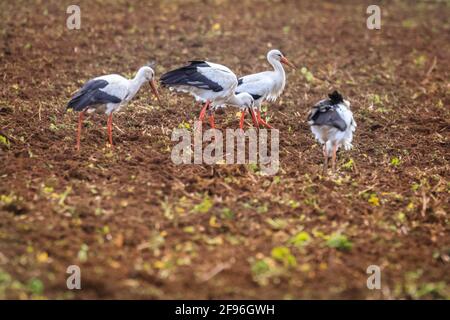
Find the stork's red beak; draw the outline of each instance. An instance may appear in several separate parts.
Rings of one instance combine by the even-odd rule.
[[[294,69],[296,69],[295,65],[289,61],[286,57],[282,56],[284,57],[281,57],[280,62],[289,66],[293,68]]]
[[[159,103],[161,104],[161,102],[159,94],[157,90],[156,83],[154,79],[153,78],[150,82],[150,85],[153,93],[156,97]]]

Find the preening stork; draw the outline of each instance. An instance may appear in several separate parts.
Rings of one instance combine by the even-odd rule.
[[[80,143],[82,124],[85,112],[91,113],[101,106],[106,106],[105,112],[108,116],[107,127],[110,145],[113,146],[112,137],[112,118],[113,112],[118,111],[131,100],[146,81],[149,81],[152,90],[159,102],[160,100],[154,77],[154,72],[152,68],[148,66],[143,66],[138,71],[133,79],[127,79],[119,75],[115,74],[106,75],[94,78],[85,83],[83,87],[78,91],[75,94],[68,103],[67,108],[79,112],[79,116],[77,138],[77,142],[76,146],[78,151],[80,148]]]
[[[329,95],[329,99],[325,99],[318,102],[312,109],[308,117],[308,121],[312,132],[317,140],[323,145],[324,164],[323,171],[326,175],[328,164],[328,158],[332,157],[332,168],[334,172],[336,168],[336,153],[339,147],[343,147],[347,150],[352,148],[353,133],[356,129],[356,123],[350,110],[350,105],[349,101],[343,99],[342,95],[335,91]]]
[[[282,64],[285,64],[295,69],[295,66],[278,50],[270,50],[267,54],[267,59],[274,69],[271,71],[266,71],[254,74],[244,76],[238,79],[238,86],[235,93],[247,92],[253,97],[255,101],[254,105],[257,110],[256,115],[258,124],[261,124],[268,128],[273,128],[261,118],[261,105],[264,100],[275,101],[280,96],[284,89],[286,81],[286,76]]]
[[[237,106],[242,109],[246,109],[253,113],[253,107],[254,99],[249,93],[235,93],[238,84],[238,80],[235,74],[228,68],[222,65],[206,61],[190,61],[190,64],[163,74],[160,79],[162,85],[176,90],[182,92],[186,92],[194,96],[197,102],[204,103],[199,116],[199,121],[203,121],[208,109],[209,118],[211,127],[215,128],[214,114],[213,112],[216,107],[227,105]]]

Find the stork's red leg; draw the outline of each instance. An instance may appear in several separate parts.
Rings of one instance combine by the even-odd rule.
[[[332,169],[334,173],[336,170],[336,156],[337,148],[337,144],[336,142],[333,146],[332,153]]]
[[[254,126],[258,128],[259,130],[259,124],[258,122],[255,114],[253,108],[250,108],[249,111],[251,115]]]
[[[78,152],[80,150],[80,146],[81,134],[83,120],[84,116],[84,112],[83,111],[79,113],[78,127],[77,136],[77,141],[76,148]]]
[[[274,128],[261,118],[261,115],[259,109],[257,112],[257,118],[258,122],[264,126],[269,129],[273,129]]]
[[[328,154],[326,146],[326,143],[323,148],[324,161],[323,170],[323,175],[326,175],[327,174],[328,162]]]
[[[243,129],[245,114],[245,110],[243,111],[241,111],[240,126],[239,124],[240,129],[244,130]]]
[[[203,121],[204,117],[205,117],[206,111],[208,107],[210,102],[208,101],[206,101],[202,109],[201,110],[199,117],[199,121]]]
[[[208,109],[210,102],[211,101],[206,101],[202,109],[201,110],[199,117],[199,120],[200,124],[197,130],[200,132],[202,131],[202,123],[206,113],[207,108]]]
[[[107,126],[109,141],[111,147],[113,147],[112,134],[112,119],[113,113],[111,112],[108,118]]]
[[[215,122],[214,115],[211,111],[211,115],[210,113],[209,118],[211,128],[214,128],[215,130]]]

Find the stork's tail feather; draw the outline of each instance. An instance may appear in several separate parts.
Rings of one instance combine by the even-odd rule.
[[[77,92],[71,99],[68,103],[66,109],[66,110],[71,109],[72,109],[75,111],[81,111],[86,108],[86,103],[90,98],[89,96],[82,92]]]
[[[345,141],[343,145],[344,149],[347,150],[351,150],[353,147],[354,146],[350,143],[351,142]]]
[[[66,109],[66,110],[70,109],[74,109],[74,111],[77,107],[80,100],[80,97],[73,97],[68,103]]]
[[[76,111],[80,111],[81,110],[77,110],[79,106],[79,103],[82,97],[80,96],[75,96],[69,101],[67,105],[66,110],[71,109],[72,109]]]
[[[80,90],[76,92],[67,105],[67,109],[72,109],[76,111],[82,111],[90,105],[111,102],[116,103],[120,102],[120,99],[107,93],[99,90],[109,85],[107,80],[101,79],[92,79],[87,82]]]

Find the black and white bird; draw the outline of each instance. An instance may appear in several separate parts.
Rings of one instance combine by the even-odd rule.
[[[163,74],[160,79],[162,85],[180,92],[186,92],[194,96],[196,101],[204,103],[198,120],[202,122],[208,110],[211,127],[215,128],[214,115],[213,111],[217,107],[227,105],[231,105],[248,110],[253,114],[253,109],[254,99],[250,94],[246,93],[235,94],[238,83],[238,80],[236,76],[230,69],[223,65],[205,61],[190,61],[190,64]]]
[[[107,127],[110,145],[113,146],[112,137],[112,113],[118,111],[134,97],[142,85],[148,80],[152,90],[160,103],[159,96],[154,78],[154,72],[152,68],[148,66],[143,66],[138,71],[133,79],[127,79],[117,74],[111,74],[97,77],[92,79],[85,83],[83,87],[78,91],[75,94],[68,103],[67,108],[79,112],[79,117],[76,149],[80,150],[80,143],[82,124],[85,112],[90,113],[101,107],[105,107],[105,112],[108,116]]]
[[[268,128],[273,128],[261,118],[261,104],[265,101],[275,101],[280,96],[284,89],[286,82],[286,76],[282,64],[285,64],[295,69],[295,67],[280,51],[275,49],[276,50],[270,50],[267,54],[267,59],[274,69],[272,70],[244,76],[238,79],[238,86],[235,93],[241,93],[246,92],[252,95],[255,101],[254,106],[257,109],[256,114],[258,123]]]
[[[336,168],[336,152],[342,146],[346,151],[352,148],[353,131],[354,133],[357,126],[350,108],[350,102],[343,99],[342,95],[335,91],[329,95],[329,99],[325,99],[318,102],[312,109],[308,117],[308,122],[315,137],[323,146],[324,164],[323,171],[325,175],[328,167],[328,159],[332,157],[332,168],[334,172]]]

